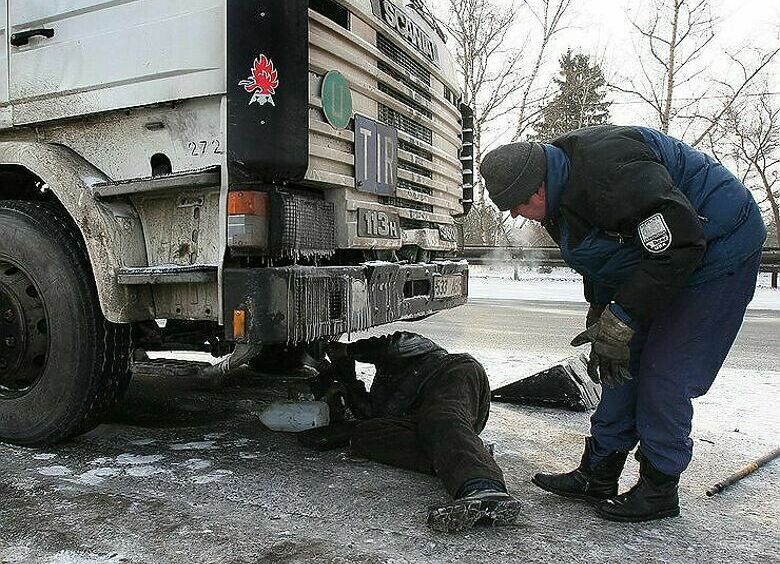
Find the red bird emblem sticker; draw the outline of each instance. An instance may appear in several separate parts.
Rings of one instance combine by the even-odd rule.
[[[250,75],[247,79],[239,81],[239,86],[242,86],[247,92],[252,94],[249,104],[257,103],[262,106],[268,103],[275,107],[273,96],[279,86],[278,73],[271,59],[262,54],[254,60]]]

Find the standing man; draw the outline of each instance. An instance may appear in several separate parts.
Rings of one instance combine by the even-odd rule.
[[[490,197],[501,210],[541,222],[560,247],[564,261],[584,277],[585,296],[590,305],[585,330],[572,341],[573,346],[592,343],[588,373],[604,386],[601,402],[591,419],[591,431],[578,469],[562,474],[537,474],[532,480],[537,486],[562,496],[596,502],[599,515],[613,521],[638,522],[679,515],[678,483],[692,456],[691,425],[693,413],[691,399],[707,393],[739,331],[748,304],[753,297],[766,230],[758,206],[745,186],[728,170],[708,156],[656,130],[639,127],[599,126],[573,131],[548,144],[518,143],[502,146],[485,156],[481,168]],[[618,495],[618,480],[628,455],[639,443],[640,481],[626,493]]]

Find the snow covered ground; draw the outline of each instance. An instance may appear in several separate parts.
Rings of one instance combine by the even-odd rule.
[[[515,280],[513,267],[507,263],[498,265],[470,265],[469,295],[473,299],[522,300],[537,301],[553,301],[573,303],[585,303],[581,276],[571,269],[565,268],[554,268],[549,272],[541,272],[537,269],[520,268],[517,273],[520,280]],[[755,297],[748,309],[753,310],[767,310],[780,311],[780,289],[771,289],[770,284],[770,273],[760,273]]]
[[[523,502],[523,516],[514,528],[480,528],[463,535],[435,534],[425,526],[426,507],[447,499],[438,479],[356,459],[344,451],[318,453],[300,446],[293,435],[268,431],[258,419],[269,402],[286,397],[285,384],[244,370],[234,374],[224,389],[206,391],[193,378],[134,377],[127,398],[106,424],[73,441],[41,450],[0,444],[0,564],[34,563],[49,564],[172,564],[246,562],[391,564],[426,562],[489,563],[713,563],[776,562],[780,549],[780,460],[711,499],[703,495],[706,487],[780,444],[780,371],[780,297],[763,282],[758,292],[763,308],[748,312],[743,330],[711,392],[695,401],[693,437],[696,456],[681,482],[682,517],[648,524],[624,525],[600,521],[589,506],[544,493],[529,482],[535,471],[565,471],[577,465],[590,414],[495,403],[483,437],[493,443],[510,490]],[[547,274],[525,272],[514,282],[509,270],[473,267],[470,304],[415,323],[400,323],[357,334],[353,338],[404,329],[423,333],[454,352],[469,352],[484,364],[494,388],[578,353],[568,343],[584,322],[585,305],[577,275],[563,268]],[[620,484],[624,491],[636,482],[637,462],[630,458]],[[186,353],[179,358],[209,359]]]
[[[0,444],[0,564],[34,563],[49,564],[172,564],[246,562],[393,564],[426,562],[488,563],[713,563],[776,562],[780,550],[779,517],[780,463],[772,464],[712,499],[704,495],[705,488],[778,445],[780,426],[776,406],[780,391],[780,312],[748,312],[745,327],[712,391],[696,401],[693,434],[696,456],[682,480],[683,516],[661,522],[625,526],[599,520],[588,506],[542,492],[528,480],[537,471],[565,471],[577,465],[590,414],[494,403],[484,438],[493,443],[510,490],[523,502],[523,515],[515,528],[480,528],[463,535],[433,534],[425,525],[425,508],[447,498],[438,479],[358,460],[341,451],[317,453],[300,446],[293,435],[268,431],[258,420],[267,403],[287,396],[283,384],[249,373],[235,374],[227,388],[203,392],[191,378],[136,377],[124,402],[107,424],[71,442],[41,450]],[[528,374],[576,352],[568,342],[583,322],[584,303],[474,299],[472,303],[414,324],[393,324],[373,331],[411,330],[425,334],[455,352],[468,351],[485,364],[494,387]],[[620,484],[624,491],[636,482],[637,464],[631,457]]]

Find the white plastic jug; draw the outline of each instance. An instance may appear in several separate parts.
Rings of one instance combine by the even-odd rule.
[[[268,406],[260,415],[260,419],[263,424],[273,431],[286,432],[298,432],[314,428],[326,426],[329,424],[329,407],[327,403],[320,401],[277,401]]]

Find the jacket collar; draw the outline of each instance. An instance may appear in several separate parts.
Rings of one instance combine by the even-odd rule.
[[[546,187],[546,219],[553,219],[557,217],[559,213],[559,209],[562,196],[569,179],[570,165],[569,158],[563,150],[555,146],[547,144],[542,144],[543,148],[545,152],[547,164]]]

